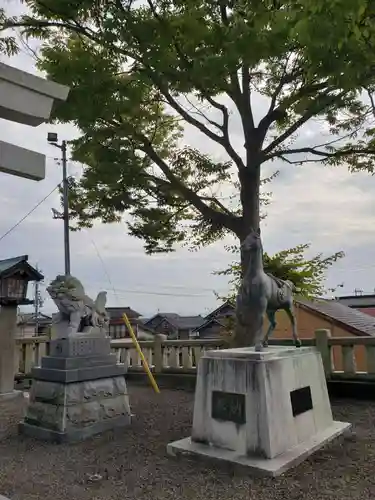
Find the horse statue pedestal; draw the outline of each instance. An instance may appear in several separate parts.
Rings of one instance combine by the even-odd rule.
[[[192,436],[169,444],[167,450],[170,455],[190,455],[246,467],[250,473],[277,476],[299,463],[326,443],[350,428],[350,423],[333,421],[324,372],[320,353],[313,347],[288,347],[274,346],[257,353],[254,348],[242,348],[208,351],[200,361],[195,396]]]
[[[59,442],[69,442],[80,441],[107,430],[130,425],[131,415],[125,377],[126,368],[124,364],[117,364],[116,355],[111,353],[109,337],[101,335],[77,335],[50,341],[50,355],[42,358],[40,367],[33,367],[32,372],[33,381],[30,392],[29,403],[24,420],[19,425],[20,433],[44,440]]]

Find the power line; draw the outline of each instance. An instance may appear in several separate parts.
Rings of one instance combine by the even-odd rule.
[[[181,294],[162,292],[150,292],[138,290],[132,290],[116,289],[113,284],[110,275],[102,257],[97,246],[91,237],[90,239],[92,244],[103,267],[103,269],[107,277],[110,286],[112,290],[118,304],[120,304],[119,297],[126,295],[133,294],[150,295],[157,296],[168,296],[191,297],[207,297],[207,294]],[[215,290],[208,290],[213,294]],[[118,295],[118,291],[123,292]],[[111,294],[112,292],[106,292]]]
[[[168,296],[191,297],[206,297],[216,291],[218,293],[228,293],[228,289],[206,288],[207,289],[196,288],[197,291],[205,291],[208,293],[189,293],[163,292],[153,292],[146,290],[129,289],[115,288],[110,281],[112,291],[114,295],[118,295],[119,291],[121,296],[121,294],[136,294]],[[93,284],[86,285],[86,288],[99,288],[103,285],[97,283]],[[189,287],[180,287],[183,289],[189,289]],[[163,287],[166,288],[173,288],[172,284],[170,287]],[[42,286],[48,286],[42,284]],[[111,291],[107,293],[112,293]]]
[[[134,290],[116,289],[111,280],[110,275],[102,257],[94,241],[90,238],[92,244],[102,265],[107,278],[114,295],[118,298],[117,291],[127,294],[141,294],[145,295],[168,296],[191,297],[206,297],[208,294],[196,294],[192,293],[180,294],[164,292],[153,292],[138,290]],[[5,233],[0,238],[0,242],[15,229],[35,211],[43,202],[47,200],[60,185],[59,183],[23,217]],[[349,268],[339,267],[332,268],[338,271],[343,270],[347,272],[352,271],[359,271],[375,268],[374,264],[369,266]],[[188,289],[193,287],[188,287],[179,285],[167,285],[169,286],[157,285],[161,288],[173,289],[172,288]],[[194,287],[196,290],[205,291],[212,293],[214,293],[213,289]]]
[[[127,289],[129,290],[114,288],[111,287],[112,291],[107,292],[116,296],[122,296],[132,294],[148,295],[163,296],[187,297],[206,297],[210,294],[208,292],[204,294],[192,294],[194,293],[189,294],[165,292],[155,292],[143,290],[135,290]],[[216,291],[213,289],[209,291],[213,294]],[[46,287],[47,285],[42,284],[40,285]],[[86,285],[85,288],[92,288]],[[225,293],[228,291],[224,291],[221,293]]]
[[[15,224],[5,233],[0,237],[0,241],[1,241],[15,229],[26,219],[45,201],[52,195],[55,190],[59,187],[60,183],[56,186],[55,186],[53,190],[48,194],[40,201],[23,217]]]
[[[97,247],[95,243],[91,237],[90,239],[92,244],[94,248],[101,263],[108,280],[109,283],[113,291],[117,301],[118,303],[118,297],[115,289],[110,277],[110,275],[105,264]]]
[[[128,289],[116,288],[111,280],[109,273],[101,256],[99,257],[100,253],[98,253],[98,258],[100,259],[104,269],[109,283],[114,295],[126,295],[133,294],[146,295],[165,296],[188,297],[206,297],[215,292],[225,294],[229,292],[228,287],[215,287],[211,288],[195,287],[191,287],[180,285],[148,285],[151,286],[156,286],[166,289],[166,291],[153,292],[146,289]],[[206,293],[182,293],[171,291],[175,288],[182,290],[195,290],[198,292],[208,292]],[[96,288],[104,286],[102,283],[97,282],[89,284],[89,288]],[[142,286],[149,286],[145,284]]]
[[[118,291],[123,292],[119,294],[121,295],[136,294],[146,295],[163,296],[184,297],[207,297],[209,293],[203,294],[183,294],[179,293],[157,292],[151,292],[136,290],[127,290],[115,289],[115,293],[116,297]],[[211,293],[214,294],[214,290],[212,290]],[[113,292],[108,292],[111,293]]]
[[[191,297],[206,297],[208,294],[181,294],[162,292],[150,292],[138,290],[132,290],[116,289],[113,284],[109,273],[103,259],[100,254],[99,250],[94,241],[90,238],[99,259],[102,265],[107,278],[117,302],[119,303],[119,297],[124,295],[135,294],[163,296],[168,296]],[[118,291],[123,292],[118,295]],[[210,290],[212,294],[215,291]],[[112,292],[106,292],[111,294]]]
[[[89,238],[95,250],[103,268],[110,286],[112,290],[117,302],[119,303],[119,297],[124,295],[135,294],[163,296],[168,296],[191,297],[207,297],[207,294],[180,294],[164,292],[152,292],[137,290],[132,290],[116,289],[113,284],[108,270],[101,255],[97,246],[92,238]],[[208,290],[212,293],[214,293],[214,290]],[[118,291],[123,292],[118,295]],[[112,292],[106,292],[111,294]]]

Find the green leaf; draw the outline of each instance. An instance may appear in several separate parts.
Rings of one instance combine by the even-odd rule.
[[[292,281],[296,289],[296,295],[308,298],[314,298],[321,297],[325,292],[324,282],[327,270],[339,260],[344,257],[344,253],[341,251],[327,257],[323,257],[321,253],[311,258],[306,257],[305,254],[311,246],[307,244],[303,244],[280,252],[272,256],[264,253],[264,270],[277,278]],[[238,288],[241,282],[242,271],[240,263],[235,262],[223,270],[217,271],[213,274],[228,276],[231,287],[231,291],[227,297],[219,297],[224,300],[234,300],[237,294]],[[227,250],[232,253],[239,254],[239,248],[235,246]]]
[[[3,8],[0,8],[0,53],[10,57],[18,53],[19,50],[14,34],[9,33],[6,27],[9,23],[13,23],[17,20],[13,17],[7,17]]]

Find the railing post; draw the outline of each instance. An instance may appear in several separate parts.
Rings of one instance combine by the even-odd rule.
[[[315,331],[316,347],[320,353],[322,358],[324,370],[325,372],[326,378],[330,378],[332,371],[331,351],[328,342],[330,336],[330,330],[326,329],[317,329]]]
[[[154,350],[153,354],[154,354],[153,358],[154,360],[153,365],[154,363],[154,369],[155,373],[160,373],[162,372],[163,364],[163,357],[162,344],[165,338],[165,335],[160,334],[156,334],[155,336],[154,343]]]
[[[352,345],[345,345],[347,346],[342,346],[343,368],[344,374],[352,376],[355,375],[356,371],[356,362],[355,357],[354,346]]]
[[[14,363],[15,361],[15,368],[14,372],[16,375],[20,373],[21,359],[23,348],[22,349],[22,344],[20,345],[16,339],[15,346],[15,358]],[[0,500],[1,500],[1,496],[0,495]]]

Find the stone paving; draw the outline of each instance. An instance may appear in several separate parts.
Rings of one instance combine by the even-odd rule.
[[[166,454],[167,443],[190,434],[194,395],[192,392],[163,389],[159,396],[148,387],[132,385],[130,389],[130,400],[135,417],[130,427],[107,433],[82,443],[67,445],[54,445],[17,435],[17,425],[23,414],[22,401],[0,403],[0,494],[15,500],[51,499],[56,500],[126,500],[204,500],[290,500],[294,499],[365,500],[375,497],[375,476],[373,470],[375,459],[375,402],[345,401],[332,401],[335,419],[353,422],[353,431],[348,437],[338,439],[283,476],[278,478],[256,479],[248,477],[241,471],[220,466],[210,466],[185,459],[173,459]]]

